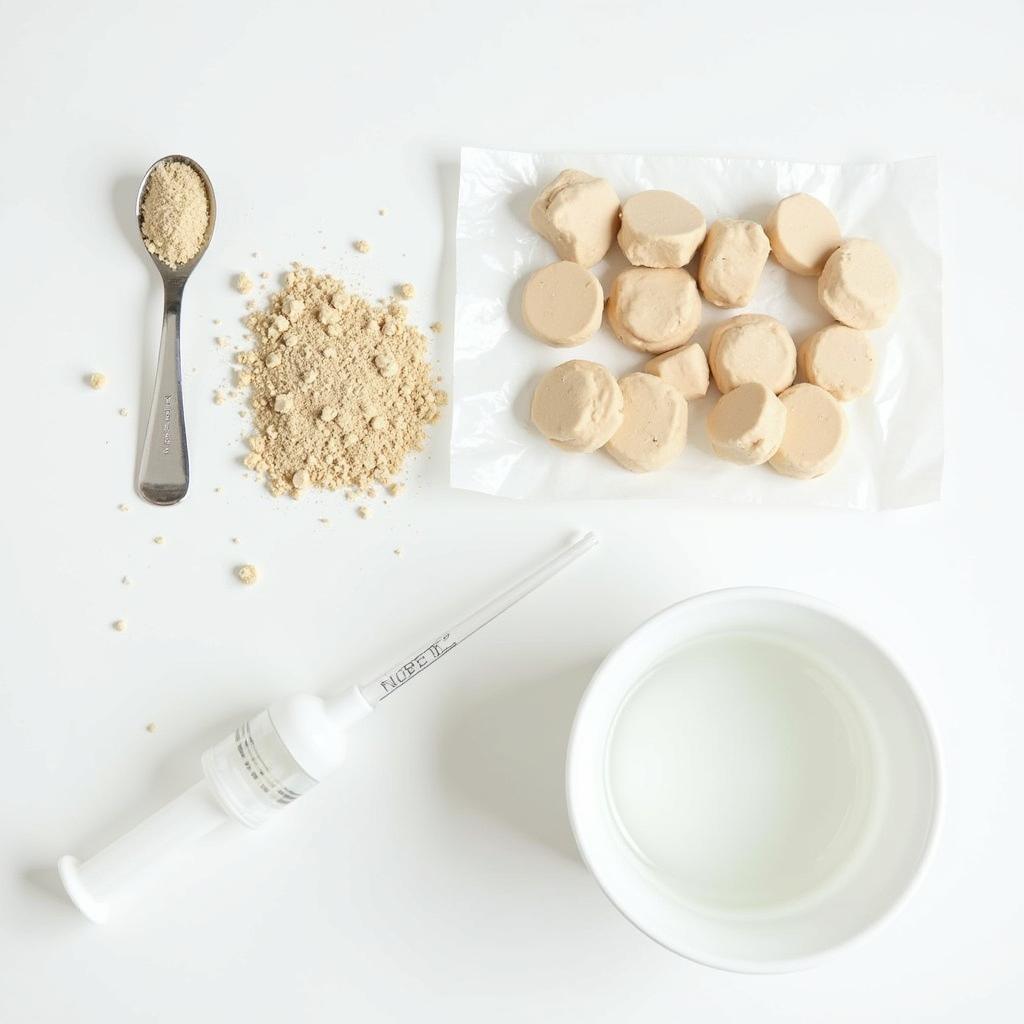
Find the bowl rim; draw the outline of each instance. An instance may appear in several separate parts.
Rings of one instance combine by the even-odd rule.
[[[739,974],[776,974],[806,970],[844,950],[860,944],[888,922],[904,907],[918,887],[934,854],[943,820],[945,785],[942,755],[934,723],[920,692],[898,658],[873,634],[830,603],[803,593],[782,588],[755,586],[740,586],[705,591],[669,605],[634,628],[607,653],[595,670],[579,702],[568,737],[565,773],[565,794],[569,823],[580,857],[598,886],[615,909],[634,927],[666,950],[702,966]],[[933,808],[929,831],[918,863],[898,896],[868,925],[832,946],[807,956],[764,961],[708,955],[695,948],[677,948],[643,928],[610,893],[590,861],[577,816],[573,792],[573,763],[583,722],[596,685],[610,663],[627,644],[665,618],[678,614],[681,608],[736,602],[750,599],[773,601],[814,611],[831,618],[869,643],[891,662],[920,714],[930,750],[934,783]]]

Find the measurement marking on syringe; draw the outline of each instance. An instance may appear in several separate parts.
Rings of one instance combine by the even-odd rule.
[[[381,701],[438,660],[457,646],[457,641],[450,640],[451,633],[445,633],[422,651],[400,667],[395,669],[387,678],[380,680],[378,684],[384,692],[380,699]]]

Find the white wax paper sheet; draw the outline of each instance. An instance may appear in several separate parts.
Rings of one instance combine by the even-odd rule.
[[[457,231],[457,271],[451,481],[454,487],[514,498],[676,498],[695,504],[745,504],[823,506],[867,509],[904,507],[939,500],[942,463],[942,369],[941,268],[935,159],[923,158],[890,163],[833,165],[748,159],[517,152],[467,148],[462,151]],[[705,417],[718,395],[713,383],[706,398],[690,403],[689,442],[682,456],[668,468],[649,474],[628,473],[603,452],[585,455],[564,452],[547,443],[529,423],[529,405],[537,381],[546,370],[573,357],[600,362],[619,375],[639,369],[647,358],[619,344],[606,324],[586,344],[568,349],[550,348],[527,333],[520,316],[521,288],[531,272],[557,258],[550,245],[529,227],[528,211],[539,189],[568,166],[607,178],[623,199],[646,188],[672,189],[701,208],[709,225],[720,217],[748,218],[763,223],[778,200],[797,191],[813,194],[834,210],[846,237],[870,237],[886,249],[900,273],[902,297],[888,325],[871,333],[880,364],[872,393],[843,407],[850,423],[846,447],[837,468],[817,480],[799,481],[781,476],[767,466],[741,468],[713,457],[706,437]],[[714,324],[739,312],[764,312],[786,325],[797,343],[831,320],[817,301],[817,279],[790,274],[770,258],[753,301],[744,310],[718,310],[705,301],[696,340],[706,346]],[[628,265],[615,245],[605,261],[593,269],[607,293],[616,274]]]

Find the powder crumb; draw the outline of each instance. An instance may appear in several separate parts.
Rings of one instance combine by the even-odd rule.
[[[366,520],[370,519],[373,514],[372,509],[366,506],[359,506],[356,511],[359,518]]]
[[[118,410],[118,415],[122,417],[128,417],[128,409],[123,407]]]
[[[427,360],[427,339],[408,321],[406,308],[395,299],[377,304],[349,291],[340,280],[300,265],[287,274],[284,288],[267,298],[265,307],[245,321],[254,339],[254,348],[237,356],[248,375],[239,385],[247,388],[254,434],[243,464],[262,477],[273,495],[296,494],[307,487],[366,495],[374,485],[386,485],[402,468],[409,455],[424,448],[428,426],[437,421],[448,396],[434,384],[435,371]]]
[[[406,485],[401,482],[395,482],[389,486],[388,490],[392,496],[396,497],[404,492]]]
[[[331,522],[329,518],[319,518],[319,522],[325,526],[329,526]]]
[[[161,545],[165,544],[165,539],[162,535],[158,535],[153,538],[153,542],[157,545]]]
[[[370,244],[367,240],[359,239],[354,244],[354,248],[359,252],[363,254],[369,253],[371,248]]]
[[[230,343],[230,338],[226,336],[217,336],[215,340],[216,345],[221,348],[225,348],[229,347]]]
[[[430,325],[430,329],[433,333],[438,334],[442,333],[444,328],[442,323],[439,321],[435,321]]]
[[[256,584],[259,578],[259,573],[256,567],[250,564],[247,564],[237,567],[236,574],[239,580],[245,585],[250,586]]]
[[[218,493],[218,494],[223,492],[223,487],[221,486],[216,486],[214,489],[214,493]]]
[[[132,580],[126,575],[121,577],[121,581],[122,585],[128,586],[132,586]]]
[[[397,547],[393,550],[393,554],[398,557],[402,557],[403,552],[401,547]]]
[[[414,298],[416,294],[416,290],[414,285],[408,282],[405,282],[398,286],[398,292],[402,299],[410,300]]]
[[[113,621],[112,625],[113,629],[117,632],[125,632],[127,628],[127,624],[125,620],[121,619]]]
[[[251,255],[253,259],[258,259],[260,255],[259,251],[252,251]]]
[[[124,512],[129,511],[129,506],[125,503],[123,503],[118,506],[119,511]]]
[[[87,378],[89,386],[94,390],[100,390],[106,387],[107,383],[107,378],[105,374],[98,372],[94,372]]]
[[[240,543],[240,538],[236,537],[231,537],[231,542],[236,545]]]
[[[262,271],[259,275],[261,279],[265,280],[269,279],[270,275],[268,271]]]
[[[236,290],[242,294],[249,294],[253,289],[254,283],[251,277],[247,273],[243,272],[237,275],[234,282]]]
[[[141,229],[147,249],[164,263],[173,269],[189,262],[200,252],[206,240],[209,223],[209,199],[203,179],[191,165],[177,160],[167,160],[160,163],[149,177],[141,208]]]
[[[228,398],[222,389],[217,389],[213,395],[213,400],[214,404],[219,406],[224,404]]]
[[[385,216],[388,212],[386,208],[381,208],[379,209],[378,210],[378,215],[381,216]]]
[[[155,733],[157,727],[155,722],[150,722],[146,724],[145,729],[149,734]]]

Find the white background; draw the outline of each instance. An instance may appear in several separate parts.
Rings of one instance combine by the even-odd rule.
[[[0,975],[0,1019],[7,1021],[701,1021],[1011,1021],[1022,1018],[1024,936],[1020,631],[1021,531],[1020,293],[1024,19],[1019,3],[806,5],[641,3],[280,3],[69,4],[0,2],[0,198],[4,528],[0,540]],[[380,293],[407,279],[419,287],[412,314],[423,323],[452,320],[456,154],[461,143],[515,148],[674,152],[838,161],[940,155],[945,264],[947,476],[943,503],[895,514],[714,510],[671,503],[520,504],[447,490],[446,422],[410,472],[410,492],[363,523],[338,496],[275,502],[241,471],[237,409],[210,402],[227,369],[213,335],[240,332],[229,275],[305,257]],[[580,864],[565,820],[561,772],[567,726],[589,674],[609,646],[670,601],[735,583],[800,588],[838,604],[885,639],[917,678],[941,733],[948,779],[945,827],[930,873],[904,912],[871,940],[808,974],[734,977],[691,965],[647,941],[616,913]],[[87,853],[198,777],[198,754],[241,717],[293,689],[321,690],[367,673],[583,527],[601,532],[602,549],[496,624],[354,734],[348,767],[261,834],[217,833],[104,929],[86,924],[58,895],[51,866],[61,852]],[[132,469],[158,332],[157,275],[131,233],[134,189],[150,161],[176,150],[196,157],[212,175],[221,207],[215,242],[186,295],[185,344],[194,490],[178,509],[152,510],[131,495]],[[231,575],[241,558],[260,565],[263,582],[243,589]],[[94,394],[81,381],[93,369],[109,375],[108,389]],[[374,243],[368,258],[350,250],[360,236]],[[448,374],[448,333],[437,346]]]

